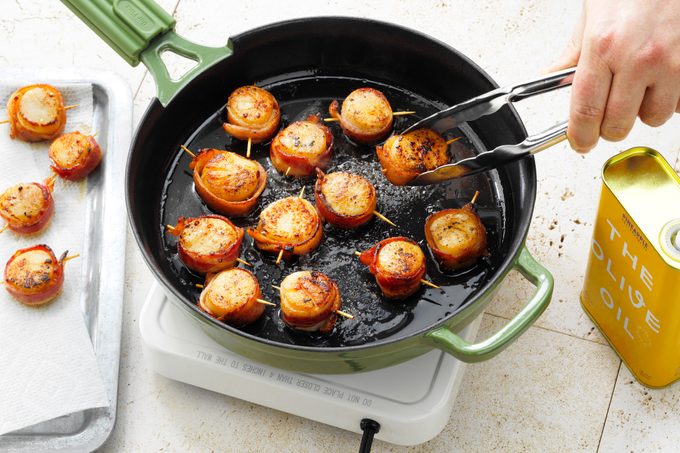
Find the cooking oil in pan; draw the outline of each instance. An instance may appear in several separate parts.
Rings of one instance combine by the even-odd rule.
[[[680,378],[680,202],[680,178],[660,154],[650,148],[633,148],[612,158],[605,164],[602,175],[603,185],[599,208],[589,255],[589,261],[581,301],[583,307],[637,379],[648,387],[662,387]]]
[[[505,208],[500,175],[495,171],[442,185],[425,187],[400,187],[390,184],[381,173],[374,146],[357,145],[349,141],[337,124],[330,124],[334,139],[332,165],[327,171],[349,171],[363,175],[375,185],[378,198],[378,210],[399,226],[394,228],[377,219],[356,230],[341,230],[325,224],[323,242],[315,252],[276,266],[276,256],[255,249],[249,236],[245,236],[241,257],[253,265],[252,270],[260,282],[264,298],[278,303],[278,292],[270,285],[277,285],[288,273],[311,269],[326,273],[338,283],[343,299],[343,309],[355,315],[355,320],[340,320],[330,334],[301,333],[288,328],[281,322],[277,309],[268,309],[258,321],[241,329],[259,337],[284,343],[320,347],[352,346],[391,337],[398,331],[405,336],[424,329],[458,311],[487,280],[504,260]],[[470,269],[456,274],[445,274],[439,270],[435,261],[429,256],[427,277],[446,291],[426,287],[406,301],[390,301],[382,298],[373,277],[354,255],[355,250],[361,251],[390,236],[406,236],[418,241],[426,251],[423,229],[425,218],[434,211],[465,205],[477,189],[482,193],[476,205],[488,231],[491,256]],[[395,118],[395,130],[401,130],[419,119],[446,107],[403,89],[362,79],[311,76],[258,82],[260,86],[272,92],[279,102],[282,116],[282,127],[313,114],[327,115],[328,106],[333,99],[341,99],[358,86],[371,86],[383,91],[395,110],[417,110],[417,116]],[[164,191],[162,211],[163,224],[175,224],[179,216],[199,216],[211,213],[195,192],[189,167],[190,157],[178,151],[178,157]],[[310,200],[313,196],[314,178],[294,179],[279,174],[269,161],[269,142],[252,145],[252,155],[268,172],[268,184],[255,211],[246,217],[232,219],[239,227],[256,225],[261,209],[276,199],[298,194],[303,184]],[[222,108],[205,122],[186,143],[192,149],[215,148],[244,153],[246,144],[225,134],[221,126],[226,116]],[[187,269],[176,255],[176,237],[163,235],[166,254],[183,285],[188,299],[198,300],[199,291],[194,286],[203,280]],[[469,140],[478,140],[468,128],[462,140],[452,145],[456,159],[468,157],[469,148],[480,147]]]

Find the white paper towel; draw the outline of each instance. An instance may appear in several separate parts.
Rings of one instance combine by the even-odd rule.
[[[80,291],[83,279],[82,259],[72,259],[65,266],[65,281],[62,294],[50,304],[42,307],[28,307],[13,300],[4,289],[0,288],[0,435],[80,410],[109,405],[108,397],[98,369],[92,345],[79,304]],[[0,235],[0,276],[4,273],[5,263],[17,249],[43,243],[49,245],[58,258],[66,249],[72,254],[83,252],[85,244],[85,226],[87,181],[70,182],[57,178],[54,192],[55,212],[50,224],[42,233],[27,237],[16,235],[8,229]],[[9,139],[9,125],[0,125],[0,192],[17,183],[42,182],[52,174],[48,153],[48,143],[30,143]],[[66,132],[77,131],[90,134],[93,117],[93,97],[91,84],[58,85],[64,97],[65,105],[79,105],[67,112]],[[18,86],[0,85],[0,116],[6,117],[6,101]]]

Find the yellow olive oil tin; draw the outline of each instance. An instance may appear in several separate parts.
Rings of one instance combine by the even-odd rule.
[[[680,378],[680,233],[680,179],[665,159],[653,149],[640,147],[630,149],[608,160],[602,171],[603,184],[581,299],[582,306],[634,375],[643,384],[652,388],[665,386]]]

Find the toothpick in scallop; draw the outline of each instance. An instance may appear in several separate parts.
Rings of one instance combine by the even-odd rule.
[[[349,319],[354,319],[354,317],[352,314],[339,310],[335,310],[334,313]],[[272,288],[277,289],[275,290],[281,291],[281,288],[277,286],[273,285],[272,284]]]
[[[420,279],[421,284],[437,289],[441,289],[441,287],[433,283],[423,279]],[[361,252],[357,251],[354,251],[355,255],[359,257],[361,256]]]
[[[447,143],[444,144],[449,145],[461,139],[463,137],[461,136],[454,138],[447,141],[445,142]]]
[[[4,232],[9,226],[9,224],[6,224],[5,226],[0,229],[0,234]]]
[[[252,267],[253,265],[246,261],[240,258],[238,258],[235,260],[242,264],[247,266]]]
[[[472,198],[470,202],[470,204],[474,205],[478,197],[480,192],[478,191],[476,191]]]
[[[196,154],[195,154],[185,146],[184,145],[180,145],[180,148],[189,155],[193,158],[197,157],[196,156]]]
[[[277,265],[279,265],[283,256],[284,251],[283,247],[279,252],[275,263]]]
[[[373,213],[376,217],[394,227],[396,227],[398,226],[386,217],[377,211],[374,210]]]
[[[249,137],[247,142],[246,157],[249,158],[250,158],[251,152],[252,140],[253,139]]]

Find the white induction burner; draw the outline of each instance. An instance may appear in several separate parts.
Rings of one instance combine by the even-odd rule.
[[[169,301],[158,284],[154,283],[147,297],[140,316],[140,325],[145,355],[154,370],[166,377],[251,402],[361,434],[360,423],[365,417],[377,421],[382,426],[376,438],[395,444],[415,445],[426,441],[438,435],[447,423],[464,373],[463,363],[439,351],[434,351],[402,364],[372,372],[338,375],[314,375],[287,371],[263,365],[228,351],[205,334],[188,315]],[[473,341],[479,327],[480,317],[459,333],[466,340]]]

